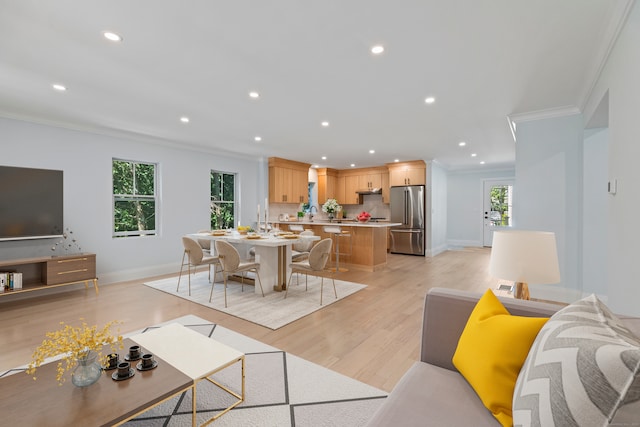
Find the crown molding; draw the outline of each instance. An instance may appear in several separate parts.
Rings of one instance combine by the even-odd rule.
[[[575,106],[562,106],[564,107],[559,107],[524,113],[511,114],[507,116],[508,125],[515,143],[517,141],[516,125],[520,123],[539,120],[549,119],[574,115],[581,114],[581,110]]]
[[[596,85],[599,80],[619,36],[635,3],[635,0],[618,0],[615,5],[609,24],[603,33],[602,41],[595,56],[598,60],[592,62],[592,67],[587,73],[587,77],[582,98],[579,103],[581,111],[584,111],[587,104],[592,95]]]

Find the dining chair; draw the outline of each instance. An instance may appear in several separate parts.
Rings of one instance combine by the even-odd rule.
[[[292,261],[297,262],[302,261],[308,258],[310,249],[313,247],[314,241],[307,239],[302,239],[301,241],[292,245]],[[299,236],[312,236],[315,234],[310,230],[306,230],[299,233]]]
[[[308,290],[308,276],[309,274],[321,277],[320,304],[322,306],[323,296],[323,285],[324,275],[327,273],[331,274],[331,271],[324,270],[331,253],[332,239],[330,238],[326,238],[317,243],[310,251],[308,259],[301,262],[295,262],[290,264],[291,271],[284,298],[288,296],[288,291],[291,286],[292,278],[294,273],[301,273],[305,274],[305,290]],[[335,297],[337,300],[337,294],[333,274],[331,276]]]
[[[198,244],[200,245],[206,255],[211,253],[211,241],[207,239],[197,239]],[[211,229],[202,229],[204,230],[199,230],[198,233],[211,233]]]
[[[259,274],[260,265],[258,262],[248,261],[241,261],[239,254],[236,248],[228,242],[221,240],[215,240],[215,248],[221,263],[224,280],[225,306],[227,308],[227,280],[229,275],[240,273],[242,280],[242,292],[244,287],[244,272],[253,271],[256,275],[263,296],[264,298],[264,293]],[[213,289],[212,289],[210,297],[210,303],[212,297]]]
[[[194,274],[195,274],[197,266],[204,265],[208,265],[209,280],[212,284],[212,290],[215,283],[215,276],[220,265],[220,261],[218,256],[205,255],[204,251],[197,241],[187,236],[183,236],[182,239],[184,249],[176,293],[179,291],[180,282],[184,266],[188,265],[188,294],[191,295],[191,285],[190,281],[191,275],[191,267],[194,266]],[[211,265],[214,265],[214,277],[213,282],[211,279]],[[187,258],[187,262],[185,264],[185,257]]]

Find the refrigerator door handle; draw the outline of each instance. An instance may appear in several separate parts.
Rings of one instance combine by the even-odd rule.
[[[393,229],[392,228],[391,233],[420,233],[423,231],[419,229],[414,230],[410,230],[406,229],[407,230],[401,229]]]

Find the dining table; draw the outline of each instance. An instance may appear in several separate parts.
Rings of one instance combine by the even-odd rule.
[[[287,279],[290,273],[290,268],[292,253],[292,246],[296,243],[321,240],[319,235],[300,235],[289,233],[272,232],[266,233],[242,234],[234,230],[223,233],[208,232],[192,233],[187,236],[197,240],[223,240],[235,246],[242,258],[249,258],[250,248],[255,248],[255,261],[260,264],[259,273],[265,294],[272,292],[279,292],[285,290],[287,285]],[[211,253],[216,256],[215,245],[211,245]],[[260,288],[256,287],[255,292],[260,294]]]

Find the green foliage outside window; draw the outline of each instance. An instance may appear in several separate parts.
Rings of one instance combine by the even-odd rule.
[[[222,229],[233,228],[235,223],[235,175],[221,172],[211,171],[211,200],[210,204],[211,212],[211,229]]]
[[[156,168],[155,164],[144,163],[120,160],[113,160],[112,166],[114,209],[114,236],[120,236],[143,235],[156,234],[156,198],[155,194]]]
[[[510,186],[506,185],[492,187],[490,192],[491,202],[491,212],[499,213],[499,218],[491,218],[492,222],[497,226],[510,226],[510,219],[509,215],[511,202],[510,197]]]

